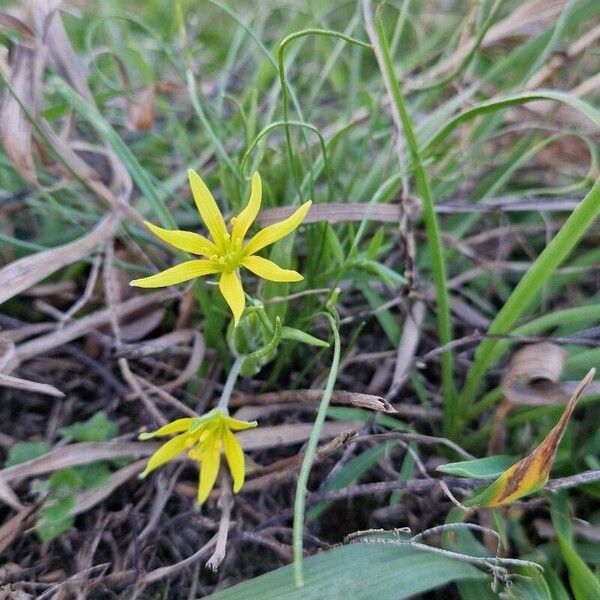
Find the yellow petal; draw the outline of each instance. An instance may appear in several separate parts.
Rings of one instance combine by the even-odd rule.
[[[253,421],[249,422],[247,421],[243,421],[230,417],[226,417],[226,423],[228,428],[233,431],[240,431],[249,429],[257,427],[257,421]]]
[[[138,439],[143,440],[159,437],[176,433],[182,433],[188,430],[193,420],[194,419],[188,417],[179,419],[178,419],[164,426],[153,432],[142,433],[138,437]]]
[[[246,257],[242,262],[242,265],[260,277],[275,282],[297,282],[302,280],[304,277],[294,270],[283,269],[270,260],[254,255]]]
[[[311,201],[306,202],[289,217],[282,221],[271,225],[261,230],[249,241],[244,250],[246,256],[254,254],[261,249],[281,239],[290,233],[298,227],[304,219],[312,203]]]
[[[259,174],[255,172],[252,177],[250,198],[246,206],[235,219],[232,228],[232,240],[240,240],[240,245],[243,240],[249,228],[254,221],[260,209],[262,193],[262,186]]]
[[[192,232],[177,230],[167,230],[156,226],[149,222],[145,221],[145,225],[149,228],[152,233],[165,242],[178,249],[194,254],[208,257],[217,253],[217,247],[208,239],[196,233]]]
[[[140,477],[144,477],[157,468],[174,458],[188,447],[188,442],[191,437],[186,434],[182,434],[168,441],[159,448],[150,458],[145,469],[141,474]]]
[[[230,469],[233,480],[233,490],[235,494],[240,490],[244,482],[245,472],[244,454],[239,442],[233,434],[228,430],[226,430],[223,439],[225,456]]]
[[[213,487],[219,470],[220,463],[221,445],[220,441],[213,436],[211,436],[212,439],[208,442],[206,449],[202,454],[202,460],[200,467],[199,483],[197,500],[198,504],[204,503]]]
[[[226,227],[222,214],[211,193],[205,184],[196,172],[188,168],[188,176],[193,195],[196,205],[201,217],[214,241],[219,248],[223,249],[228,238]]]
[[[165,287],[181,283],[192,279],[198,277],[215,273],[221,270],[220,264],[209,260],[190,260],[163,271],[151,276],[131,281],[130,285],[135,287],[150,288]]]
[[[234,317],[234,325],[237,326],[245,306],[245,298],[241,282],[240,281],[236,272],[227,273],[223,272],[220,278],[219,285],[220,290],[231,309]]]

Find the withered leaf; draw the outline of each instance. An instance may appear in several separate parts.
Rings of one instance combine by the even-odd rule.
[[[558,446],[578,400],[595,375],[595,369],[591,369],[587,375],[580,383],[567,404],[559,421],[540,444],[526,457],[512,466],[496,479],[490,486],[474,497],[463,503],[466,507],[495,507],[508,504],[543,487],[548,479]]]

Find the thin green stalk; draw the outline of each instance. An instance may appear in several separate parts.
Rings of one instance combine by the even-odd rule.
[[[325,174],[329,175],[329,166],[327,158],[327,151],[325,141],[319,129],[310,124],[299,121],[291,121],[287,122],[281,121],[277,121],[270,124],[259,132],[249,144],[247,149],[244,154],[240,163],[240,171],[244,174],[247,163],[252,153],[262,138],[278,127],[287,127],[292,126],[307,129],[315,133],[318,138],[323,157]]]
[[[371,49],[371,45],[336,31],[319,29],[306,29],[301,31],[295,32],[287,36],[280,42],[278,52],[278,71],[282,93],[286,141],[289,163],[296,186],[298,194],[301,195],[300,186],[300,182],[294,168],[293,152],[291,142],[291,135],[288,123],[289,121],[289,93],[288,86],[285,74],[284,57],[286,46],[293,40],[310,35],[321,35],[335,37],[342,39],[347,42],[355,44],[361,47]]]
[[[445,76],[438,80],[427,83],[427,82],[414,86],[410,91],[428,91],[447,84],[457,77],[462,71],[466,69],[479,49],[485,35],[490,28],[502,4],[502,0],[496,0],[482,26],[478,32],[471,47],[457,67],[451,71]]]
[[[183,13],[182,0],[178,0],[176,4],[176,13],[181,46],[186,65],[185,72],[186,82],[189,96],[193,107],[199,119],[201,124],[210,140],[218,157],[227,167],[238,181],[243,182],[242,178],[240,174],[215,133],[203,109],[198,97],[197,90],[196,81],[193,70],[193,58],[187,40],[187,35]]]
[[[159,196],[153,183],[148,173],[141,165],[132,152],[114,128],[105,120],[96,107],[91,105],[65,81],[56,76],[51,76],[49,82],[51,86],[70,106],[95,129],[98,135],[109,144],[125,166],[136,184],[140,189],[160,220],[162,225],[169,228],[175,228],[176,224],[171,214],[164,203],[163,199]],[[77,179],[85,179],[78,175]]]
[[[511,328],[555,271],[569,255],[590,226],[600,214],[600,179],[571,214],[561,229],[534,262],[519,282],[489,327],[488,333],[492,335],[502,335],[510,332]],[[466,416],[472,404],[487,370],[497,354],[495,350],[501,340],[489,338],[482,341],[475,354],[474,361],[467,375],[465,386],[459,399],[459,413]]]
[[[339,367],[340,357],[340,339],[337,321],[337,314],[323,313],[330,322],[334,340],[334,351],[331,366],[312,430],[306,447],[304,459],[299,473],[294,506],[293,533],[293,562],[295,583],[297,587],[303,587],[304,583],[302,562],[303,556],[303,541],[302,536],[304,521],[304,515],[308,480],[323,425],[331,398]]]
[[[230,370],[217,405],[217,408],[227,412],[229,401],[240,372],[243,363],[247,355],[237,356]]]
[[[417,190],[422,199],[423,211],[428,246],[431,258],[431,266],[436,292],[438,328],[441,347],[451,343],[452,335],[444,253],[432,195],[429,183],[420,154],[418,144],[398,79],[396,77],[379,9],[375,18],[375,27],[378,41],[381,48],[381,57],[383,64],[379,67],[384,69],[394,103],[399,115],[410,152],[414,169]],[[453,359],[450,349],[441,354],[442,372],[442,390],[444,398],[444,430],[446,435],[450,435],[455,429],[457,399],[453,378]]]

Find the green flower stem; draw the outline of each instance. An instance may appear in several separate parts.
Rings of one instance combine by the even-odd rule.
[[[228,404],[240,372],[241,367],[247,355],[239,355],[235,360],[230,370],[216,408],[228,412]]]
[[[296,587],[303,587],[304,583],[302,562],[303,556],[303,540],[302,536],[304,523],[304,514],[308,480],[322,428],[330,402],[339,367],[340,357],[340,338],[336,318],[337,314],[323,313],[329,321],[334,339],[334,351],[330,370],[318,409],[316,418],[306,447],[305,454],[299,474],[294,505],[293,534],[293,564]]]
[[[438,328],[440,345],[445,346],[451,342],[452,335],[444,253],[432,195],[428,179],[422,161],[418,144],[398,79],[396,77],[380,12],[378,10],[375,19],[375,26],[377,37],[381,50],[382,65],[393,99],[395,107],[401,120],[407,144],[410,151],[418,193],[421,198],[428,245],[431,258],[431,266],[436,292]],[[441,354],[444,428],[445,435],[450,436],[454,430],[457,417],[457,396],[453,379],[453,359],[450,349]]]

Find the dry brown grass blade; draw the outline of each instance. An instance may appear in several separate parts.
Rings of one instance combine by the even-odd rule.
[[[33,506],[21,507],[15,515],[4,523],[0,528],[0,556],[2,556],[3,552],[9,548],[12,543],[29,524],[35,514],[40,509],[41,503]],[[8,596],[5,598],[15,599],[19,597]],[[0,567],[0,580],[2,573],[2,567]]]
[[[421,329],[425,314],[425,303],[417,299],[412,306],[405,320],[398,348],[392,381],[387,394],[388,398],[392,399],[396,397],[402,387],[409,376],[420,338],[421,333]]]
[[[244,486],[244,491],[259,491],[278,484],[295,476],[296,476],[304,458],[304,452],[294,456],[279,460],[255,471],[248,472],[249,477]],[[317,464],[319,461],[346,446],[356,434],[354,431],[347,431],[336,436],[336,437],[317,448],[314,459],[313,464]]]
[[[61,329],[28,341],[16,347],[16,358],[19,363],[72,341],[99,327],[106,325],[111,320],[111,310],[107,308],[96,312],[71,323]],[[157,292],[141,295],[116,305],[114,309],[118,317],[122,317],[153,305],[165,302],[178,296],[180,292],[170,289],[165,289]]]
[[[538,28],[552,22],[563,9],[568,0],[531,0],[527,2],[523,2],[517,9],[512,11],[503,19],[498,22],[489,29],[481,42],[481,48],[490,48],[510,38],[528,36]],[[458,67],[472,47],[474,38],[463,44],[447,59],[425,72],[416,84],[420,84],[425,81],[431,82]],[[407,84],[409,89],[415,86],[412,81]]]
[[[4,11],[0,11],[0,27],[10,30],[15,30],[20,32],[25,38],[28,44],[32,41],[34,34],[32,29],[20,19]]]
[[[60,73],[78,93],[92,105],[96,105],[87,83],[87,71],[85,65],[76,56],[72,48],[63,25],[58,9],[62,0],[32,0],[29,4],[32,23],[36,36],[47,49],[49,56]]]
[[[109,442],[86,442],[71,444],[57,448],[37,458],[0,470],[0,481],[5,483],[41,475],[69,467],[105,460],[111,460],[126,456],[137,458],[148,457],[159,448],[160,443],[146,442],[113,441]],[[310,423],[261,427],[259,430],[250,430],[239,432],[237,437],[245,450],[257,450],[302,443],[309,437],[312,427]],[[320,439],[329,439],[355,428],[360,424],[349,422],[329,422],[324,425]]]
[[[3,502],[12,508],[17,511],[21,510],[23,507],[16,495],[8,483],[0,479],[0,501]],[[0,546],[1,544],[1,534],[0,536]]]
[[[326,221],[330,223],[359,222],[366,218],[371,221],[397,223],[400,217],[400,206],[395,204],[342,203],[330,203],[326,204],[313,204],[304,220],[305,224]],[[263,227],[284,219],[290,216],[296,207],[287,206],[262,211],[257,218],[258,223]]]
[[[20,105],[12,94],[6,89],[4,96],[0,113],[0,119],[2,123],[1,134],[2,144],[17,170],[26,181],[33,185],[37,184],[32,146],[33,140],[31,126]],[[12,47],[9,60],[10,68],[7,77],[18,96],[31,113],[36,114],[41,86],[41,79],[43,67],[43,56],[37,47],[32,47],[16,42]]]
[[[49,276],[58,270],[89,255],[96,247],[114,234],[120,223],[120,217],[113,214],[105,218],[89,233],[70,243],[14,261],[0,270],[0,304]]]
[[[30,392],[62,398],[65,394],[52,385],[41,383],[19,378],[5,374],[0,373],[0,387],[6,387],[14,389],[18,389]]]
[[[236,407],[252,405],[267,405],[285,402],[293,402],[317,404],[320,402],[323,392],[320,390],[305,389],[303,390],[284,390],[277,392],[270,392],[256,395],[242,394],[234,395],[230,401],[230,407]],[[396,413],[394,407],[382,397],[366,394],[337,390],[332,393],[331,404],[346,405],[354,406],[379,412]]]
[[[111,442],[87,442],[71,444],[57,448],[41,456],[19,464],[0,470],[0,481],[9,482],[37,476],[53,472],[57,470],[103,460],[110,460],[127,456],[135,458],[140,458],[148,456],[158,448],[159,444],[121,441],[113,441]]]
[[[206,349],[203,336],[196,329],[180,329],[155,339],[146,341],[136,345],[123,345],[117,355],[130,359],[134,359],[168,352],[177,346],[192,343],[189,359],[184,369],[171,381],[156,387],[164,391],[174,390],[184,384],[196,375],[204,359]]]

